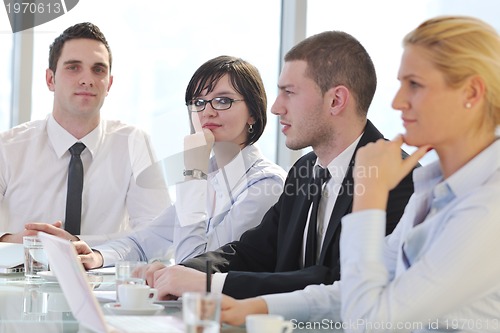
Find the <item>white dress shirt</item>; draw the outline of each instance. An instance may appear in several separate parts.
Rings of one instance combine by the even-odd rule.
[[[82,196],[82,218],[80,238],[93,245],[118,236],[131,229],[152,221],[164,208],[170,204],[170,200],[161,169],[152,163],[155,159],[148,136],[141,130],[118,121],[104,120],[91,132],[80,140],[75,138],[56,122],[51,113],[46,119],[27,122],[0,134],[0,234],[21,232],[27,222],[38,222],[53,223],[60,219],[64,224],[66,203],[68,168],[70,157],[69,148],[77,141],[84,143],[87,147],[81,154],[84,170],[84,186]]]
[[[444,181],[438,162],[414,170],[415,191],[408,204],[401,221],[393,233],[385,238],[385,211],[369,210],[353,213],[344,217],[342,221],[341,252],[341,267],[342,281],[331,285],[309,286],[303,290],[285,294],[263,296],[271,313],[279,313],[296,320],[320,322],[325,319],[341,321],[346,332],[376,331],[419,332],[433,331],[482,332],[500,332],[500,265],[496,256],[500,251],[499,237],[500,233],[500,139],[496,141]]]
[[[322,246],[334,207],[340,190],[341,190],[343,181],[356,147],[357,146],[362,135],[360,135],[355,141],[329,163],[327,167],[330,173],[331,177],[323,186],[322,194],[318,208],[317,223],[318,240],[320,241],[317,251],[317,259],[320,255]],[[308,215],[308,219],[306,224],[303,238],[302,257],[302,265],[304,264],[306,244],[307,242],[307,231],[309,227],[310,220],[310,216],[312,209],[312,203]],[[323,168],[325,168],[319,164],[319,160],[316,160],[315,166],[317,165]]]
[[[214,249],[238,239],[243,232],[258,225],[267,211],[278,199],[282,192],[286,173],[283,169],[265,158],[254,144],[246,147],[229,163],[221,169],[217,169],[214,158],[210,160],[208,180],[190,180],[176,185],[176,204],[168,208],[149,225],[132,233],[125,238],[117,240],[95,247],[103,256],[105,266],[113,265],[117,260],[149,260],[162,258],[168,255],[170,247],[174,244],[176,263]]]

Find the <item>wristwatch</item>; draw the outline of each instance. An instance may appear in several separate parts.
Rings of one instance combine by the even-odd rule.
[[[183,173],[184,176],[190,176],[194,178],[195,179],[207,179],[207,175],[202,171],[198,169],[193,169],[191,170],[184,170]]]

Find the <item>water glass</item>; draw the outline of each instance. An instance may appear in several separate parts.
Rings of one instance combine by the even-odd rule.
[[[220,318],[221,298],[221,294],[202,292],[187,292],[182,294],[182,310],[186,333],[220,333]]]
[[[48,259],[44,251],[42,241],[36,236],[24,236],[23,241],[25,253],[25,261],[24,265],[25,269],[25,277],[29,279],[36,279],[41,277],[36,273],[43,271],[48,271],[49,269]]]
[[[48,293],[43,290],[43,284],[26,284],[24,289],[23,306],[23,319],[29,321],[43,321],[46,319],[48,311]]]

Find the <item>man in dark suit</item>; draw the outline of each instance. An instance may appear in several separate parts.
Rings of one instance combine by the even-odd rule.
[[[147,283],[159,289],[161,297],[179,296],[185,291],[203,290],[205,286],[205,276],[203,272],[209,259],[215,272],[212,281],[212,289],[237,298],[245,298],[265,294],[286,292],[301,289],[311,284],[329,284],[340,278],[339,255],[340,221],[343,216],[351,212],[353,193],[364,189],[354,187],[352,170],[356,149],[384,137],[367,118],[367,112],[376,88],[376,75],[372,61],[363,46],[353,37],[343,32],[331,31],[312,36],[301,42],[287,53],[278,85],[280,92],[272,108],[274,114],[279,115],[288,148],[301,149],[310,146],[314,150],[299,159],[289,171],[283,193],[277,203],[267,212],[259,226],[244,233],[239,241],[233,242],[172,267],[165,267],[158,263],[151,265],[147,273]],[[409,198],[413,192],[411,173],[389,194],[386,233],[392,232],[403,212]],[[312,186],[315,176],[313,170],[319,167],[326,168],[332,177],[323,185]],[[317,249],[312,261],[308,263],[309,225],[314,229]],[[323,194],[319,204],[317,219],[313,217],[311,201],[319,187]]]

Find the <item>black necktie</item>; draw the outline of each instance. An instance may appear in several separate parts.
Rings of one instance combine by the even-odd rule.
[[[65,230],[74,235],[80,235],[81,213],[83,182],[83,165],[80,156],[81,152],[87,147],[83,143],[78,142],[69,148],[71,155],[68,171],[68,182],[66,208]]]
[[[315,175],[313,182],[309,188],[309,193],[312,197],[312,210],[310,216],[306,243],[306,247],[304,267],[308,267],[316,264],[317,251],[318,245],[317,226],[317,222],[318,208],[321,197],[323,183],[324,184],[331,176],[328,169],[316,166],[314,171]]]

